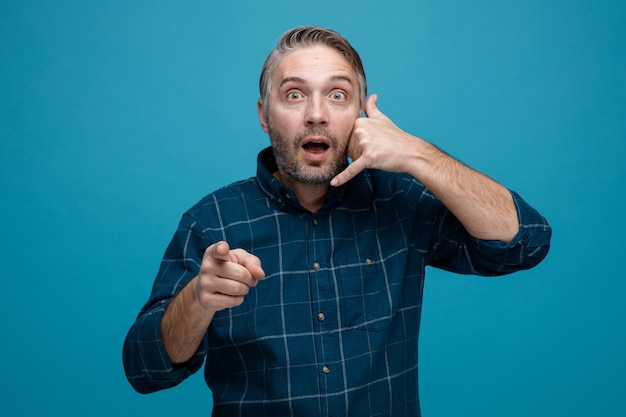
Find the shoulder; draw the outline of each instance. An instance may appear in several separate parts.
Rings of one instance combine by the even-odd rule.
[[[235,201],[243,199],[246,196],[253,195],[258,189],[256,178],[250,178],[229,184],[211,192],[203,197],[185,212],[189,214],[197,213],[199,211],[203,211],[213,206],[221,204],[228,204],[229,201]]]
[[[257,181],[255,177],[235,182],[220,188],[204,196],[196,203],[183,213],[183,217],[189,218],[202,225],[210,225],[218,222],[225,217],[237,216],[245,206],[249,206],[251,200],[264,200],[263,195],[259,188]]]

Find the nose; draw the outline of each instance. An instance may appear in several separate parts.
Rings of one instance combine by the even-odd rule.
[[[326,104],[324,99],[318,95],[313,95],[315,96],[310,97],[307,104],[306,113],[306,122],[307,126],[320,125],[326,126],[328,122],[328,116]]]

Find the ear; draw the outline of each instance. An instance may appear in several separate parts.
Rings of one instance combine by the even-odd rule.
[[[263,110],[262,99],[259,99],[257,103],[257,107],[259,118],[262,128],[265,133],[268,133],[268,124]]]

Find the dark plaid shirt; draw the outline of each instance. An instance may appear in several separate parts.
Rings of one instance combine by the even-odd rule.
[[[206,358],[205,376],[214,398],[213,416],[419,416],[418,381],[418,338],[425,269],[429,265],[464,274],[501,275],[534,266],[547,255],[551,230],[545,219],[513,192],[521,230],[510,244],[474,239],[438,199],[413,177],[373,170],[365,171],[344,186],[331,190],[326,205],[314,214],[302,207],[293,192],[273,177],[276,167],[270,148],[260,153],[257,176],[217,190],[185,213],[163,259],[150,297],[128,335],[123,353],[128,380],[141,393],[172,387],[199,369]],[[204,249],[219,240],[225,240],[234,248],[243,248],[261,259],[266,276],[246,297],[242,306],[217,312],[200,348],[186,365],[172,366],[163,348],[159,322],[170,300],[198,273]]]

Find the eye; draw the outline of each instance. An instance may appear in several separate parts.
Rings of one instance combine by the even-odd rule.
[[[302,98],[302,94],[300,92],[296,91],[292,91],[287,93],[287,99],[290,100],[298,100]]]
[[[340,91],[334,91],[331,95],[332,99],[340,101],[346,100],[347,96],[344,92]]]

